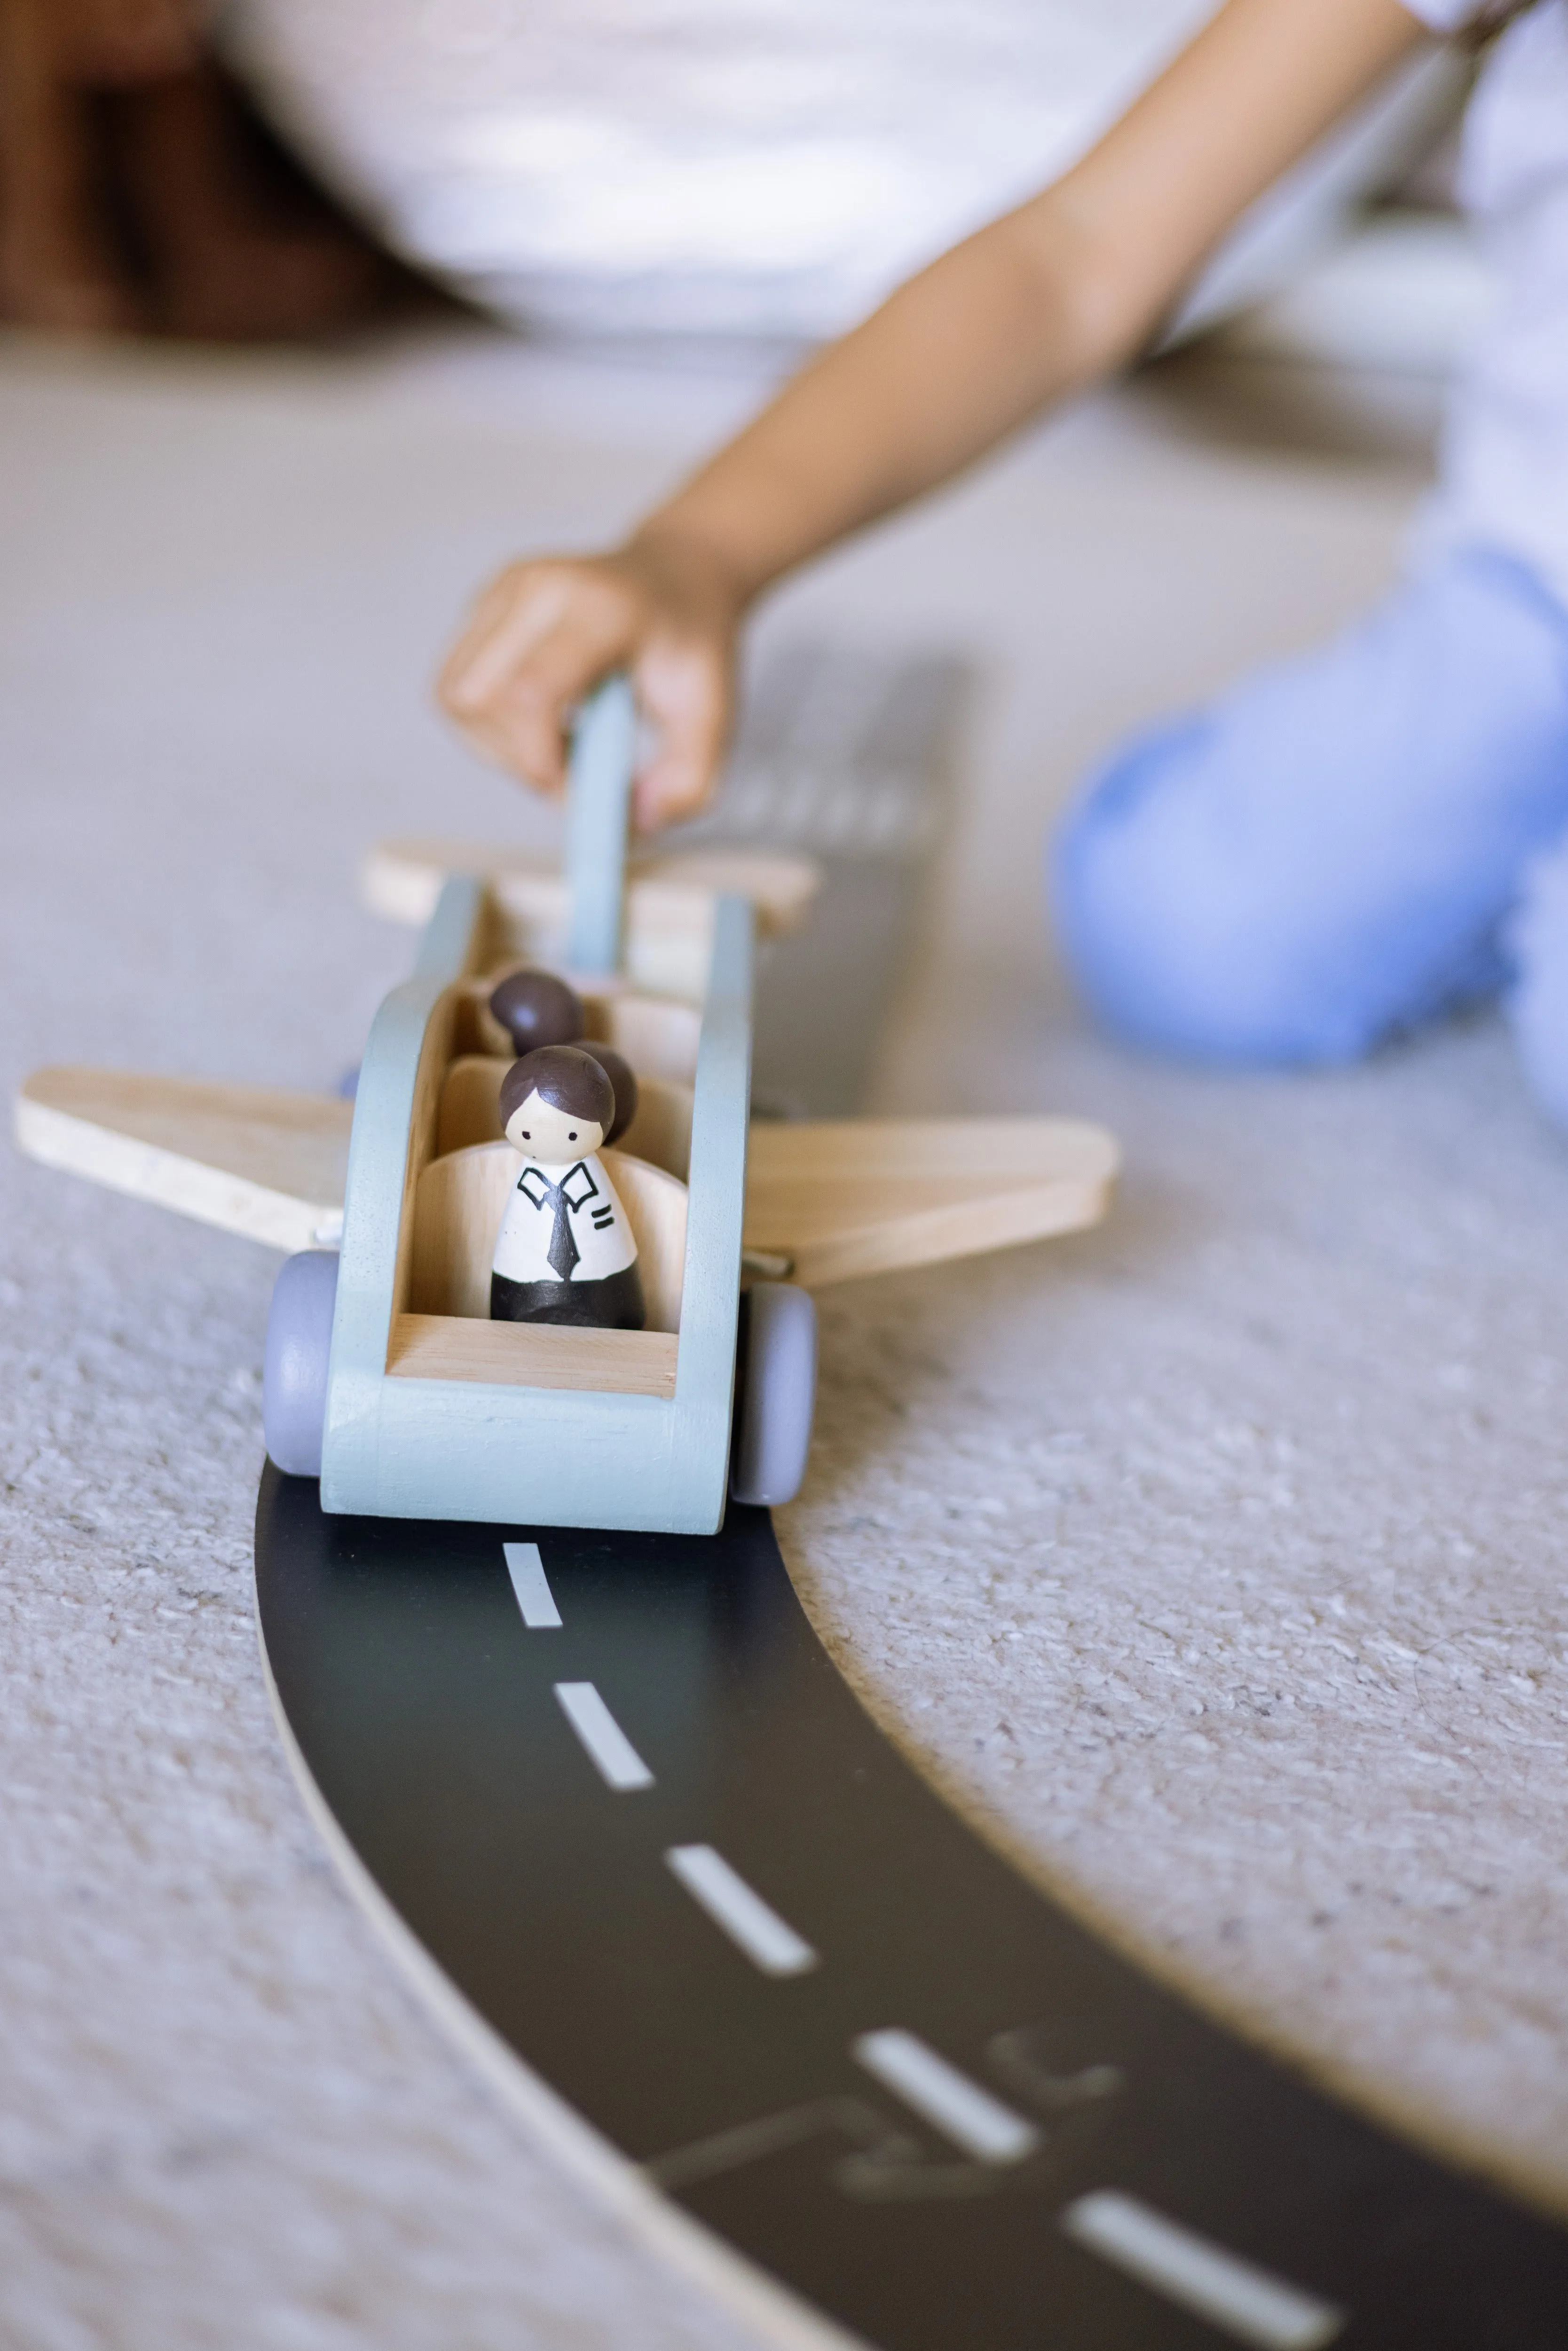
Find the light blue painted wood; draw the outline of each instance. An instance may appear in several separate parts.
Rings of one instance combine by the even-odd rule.
[[[695,1070],[690,1165],[687,1249],[682,1296],[676,1393],[680,1456],[676,1473],[684,1493],[711,1531],[722,1525],[727,1499],[738,1322],[740,1265],[749,1115],[755,915],[748,901],[725,895],[716,904],[713,950]]]
[[[573,740],[567,815],[565,865],[570,905],[568,960],[572,970],[584,975],[614,973],[621,962],[625,852],[635,748],[636,714],[631,682],[622,674],[606,682],[582,705]]]
[[[443,987],[476,967],[484,946],[484,916],[487,907],[484,884],[472,877],[452,875],[443,886],[434,911],[421,937],[413,968],[413,977],[433,978]]]
[[[419,1060],[428,1022],[444,989],[465,971],[480,947],[486,910],[483,887],[472,878],[449,879],[423,938],[413,977],[392,991],[378,1011],[370,1032],[358,1081],[346,1177],[343,1237],[329,1366],[323,1448],[322,1502],[328,1511],[364,1507],[348,1497],[374,1490],[380,1390],[386,1385],[385,1368],[412,1113]]]
[[[474,1383],[383,1378],[375,1425],[379,1456],[374,1475],[343,1504],[356,1514],[702,1533],[716,1531],[712,1519],[684,1505],[673,1459],[676,1406],[662,1399]]]

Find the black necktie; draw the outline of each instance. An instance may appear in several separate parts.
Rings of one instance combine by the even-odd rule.
[[[566,1182],[564,1178],[559,1184],[546,1186],[554,1217],[552,1235],[546,1259],[562,1282],[569,1281],[580,1259],[580,1253],[571,1228],[570,1209],[566,1196]]]
[[[549,1206],[553,1211],[553,1228],[546,1259],[560,1281],[569,1281],[580,1256],[571,1227],[571,1211],[599,1196],[598,1188],[585,1164],[580,1161],[568,1170],[558,1184],[552,1184],[537,1163],[528,1163],[518,1178],[517,1187],[538,1210]],[[580,1197],[571,1198],[570,1186],[580,1177]]]

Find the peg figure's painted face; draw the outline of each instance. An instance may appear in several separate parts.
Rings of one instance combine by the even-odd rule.
[[[550,1165],[567,1164],[599,1151],[602,1144],[603,1127],[593,1120],[550,1105],[535,1090],[514,1110],[504,1129],[508,1141],[527,1157]]]

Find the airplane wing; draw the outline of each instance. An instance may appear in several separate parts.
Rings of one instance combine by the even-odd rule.
[[[1118,1146],[1104,1128],[1067,1118],[863,1119],[814,1123],[754,1122],[750,1129],[744,1239],[754,1262],[775,1257],[784,1276],[811,1290],[855,1277],[947,1260],[1080,1229],[1103,1217],[1119,1165]]]
[[[1043,1117],[936,1120],[872,1119],[805,1123],[754,1122],[750,1133],[744,1239],[749,1270],[819,1288],[844,1279],[937,1262],[1083,1228],[1103,1216],[1118,1166],[1117,1144],[1105,1130],[1083,1122]],[[338,1240],[352,1104],[329,1097],[67,1066],[34,1072],[16,1102],[17,1145],[32,1158],[288,1252]]]
[[[627,862],[628,915],[633,929],[641,917],[654,925],[704,925],[715,893],[730,892],[751,900],[762,937],[784,936],[805,921],[821,876],[811,860],[777,851],[715,847],[641,854]],[[372,850],[361,872],[361,898],[372,912],[414,926],[428,923],[444,883],[453,873],[482,876],[505,911],[547,932],[564,926],[569,890],[557,864],[528,851],[433,838],[391,840]]]
[[[19,1148],[37,1161],[289,1252],[334,1242],[340,1238],[352,1103],[338,1098],[79,1067],[51,1067],[31,1074],[16,1099],[14,1130]]]

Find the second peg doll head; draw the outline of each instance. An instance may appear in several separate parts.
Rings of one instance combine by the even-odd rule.
[[[524,968],[507,975],[493,990],[488,1000],[491,1014],[510,1037],[515,1053],[522,1057],[538,1049],[573,1044],[583,1037],[587,1023],[581,1000],[566,982],[541,968]]]

